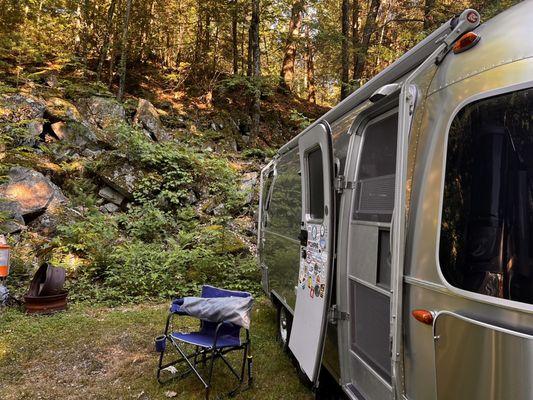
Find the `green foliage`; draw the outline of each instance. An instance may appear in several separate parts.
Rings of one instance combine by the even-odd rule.
[[[275,82],[272,78],[258,77],[250,77],[242,75],[233,75],[218,82],[217,88],[224,93],[229,93],[239,91],[243,93],[246,96],[250,98],[258,94],[262,97],[269,97],[274,94]]]
[[[301,113],[294,109],[290,111],[289,119],[298,125],[299,129],[302,130],[306,128],[311,124],[312,120]]]
[[[74,82],[70,80],[65,80],[61,82],[64,88],[65,97],[71,99],[77,99],[81,97],[97,96],[112,97],[113,95],[109,90],[103,83],[99,82],[86,82],[82,81],[78,82]]]
[[[241,153],[244,158],[248,158],[252,159],[253,158],[260,159],[269,158],[273,157],[276,153],[277,151],[276,149],[268,148],[263,149],[259,148],[249,148],[251,149],[246,149],[241,152]]]
[[[144,204],[137,206],[132,206],[128,207],[128,212],[119,216],[118,221],[130,237],[141,240],[144,242],[151,242],[160,240],[164,238],[168,232],[174,231],[177,227],[177,225],[172,214],[155,207],[151,204]]]
[[[130,162],[145,171],[150,171],[139,183],[134,194],[135,200],[138,204],[149,204],[168,210],[176,210],[185,205],[191,192],[206,192],[226,204],[226,208],[232,212],[236,211],[243,202],[243,194],[239,192],[237,185],[238,176],[229,166],[228,160],[219,156],[205,154],[185,145],[175,142],[162,142],[154,143],[146,137],[144,133],[125,124],[118,124],[108,130],[110,136],[116,138],[117,153],[126,155]]]
[[[132,209],[120,217],[105,216],[98,213],[91,214],[82,220],[60,227],[58,236],[52,243],[53,263],[67,268],[70,272],[69,286],[71,297],[76,300],[89,300],[114,304],[139,301],[148,298],[168,298],[178,295],[187,295],[197,293],[200,286],[206,282],[229,288],[250,290],[256,293],[260,291],[258,272],[252,257],[246,254],[244,244],[237,244],[235,235],[221,228],[188,230],[176,233],[182,225],[185,229],[190,222],[183,214],[174,219],[159,210],[146,206]],[[72,263],[73,255],[84,261]],[[124,234],[118,229],[122,224],[125,228]]]

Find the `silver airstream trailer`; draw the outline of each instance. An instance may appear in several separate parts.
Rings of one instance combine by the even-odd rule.
[[[280,149],[274,159],[262,171],[258,242],[258,255],[265,289],[278,309],[279,336],[306,376],[318,387],[322,366],[333,376],[349,399],[474,400],[533,399],[533,254],[533,1],[524,1],[481,25],[479,13],[471,9],[452,19]]]

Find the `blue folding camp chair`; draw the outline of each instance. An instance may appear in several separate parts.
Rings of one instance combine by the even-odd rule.
[[[219,357],[238,380],[237,386],[227,394],[234,396],[241,388],[244,381],[246,363],[247,367],[248,388],[252,383],[252,358],[250,348],[251,343],[249,329],[242,328],[245,332],[244,339],[241,338],[241,327],[231,322],[211,322],[200,319],[200,329],[196,332],[188,333],[172,332],[172,320],[174,316],[178,315],[184,316],[189,315],[180,309],[180,298],[172,302],[166,324],[164,335],[160,337],[159,344],[156,338],[156,348],[160,353],[157,374],[158,383],[163,384],[175,379],[183,379],[193,372],[205,387],[205,400],[209,399],[214,364]],[[246,292],[226,290],[207,285],[203,285],[201,294],[201,298],[242,297],[251,297],[250,293]],[[225,356],[228,352],[243,350],[243,355],[240,375]],[[170,378],[162,379],[161,372],[165,369],[184,362],[188,368],[180,374],[175,373]],[[179,358],[163,364],[167,341],[177,350]],[[195,347],[192,353],[187,354],[183,347],[184,343]],[[200,374],[199,366],[206,367],[209,361],[207,369],[207,379]]]

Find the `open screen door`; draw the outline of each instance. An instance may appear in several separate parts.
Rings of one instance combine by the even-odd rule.
[[[334,211],[332,141],[327,125],[318,124],[299,138],[298,142],[302,185],[302,214],[300,240],[301,251],[298,284],[296,288],[296,301],[289,347],[305,373],[311,381],[316,382],[322,355],[327,316],[327,310],[330,285],[334,236]]]

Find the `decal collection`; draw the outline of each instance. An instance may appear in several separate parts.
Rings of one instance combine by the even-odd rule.
[[[306,258],[300,259],[299,283],[298,287],[302,290],[308,290],[311,299],[320,298],[324,299],[328,256],[326,251],[327,241],[327,228],[321,224],[308,224],[307,228],[308,232],[308,239],[305,251]]]

